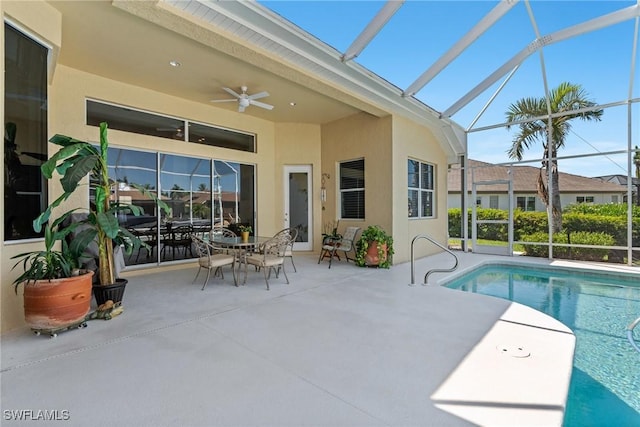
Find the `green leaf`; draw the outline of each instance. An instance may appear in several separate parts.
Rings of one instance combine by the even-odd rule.
[[[78,159],[72,166],[68,168],[60,181],[63,187],[66,192],[71,192],[75,190],[81,180],[85,178],[94,167],[99,159],[95,156],[86,156]]]
[[[120,229],[118,221],[116,217],[108,213],[101,212],[97,214],[96,219],[98,224],[105,233],[109,239],[113,239],[117,236]]]

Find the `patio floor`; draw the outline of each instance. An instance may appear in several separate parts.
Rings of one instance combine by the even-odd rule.
[[[124,298],[125,313],[111,321],[91,320],[88,327],[63,333],[54,338],[33,335],[26,327],[1,335],[2,425],[43,425],[42,416],[65,420],[54,423],[67,426],[108,425],[133,426],[379,426],[388,425],[462,426],[479,424],[560,425],[573,354],[573,335],[558,323],[530,309],[501,300],[434,286],[410,286],[410,264],[399,264],[388,270],[356,268],[353,263],[335,262],[329,270],[326,261],[318,265],[316,255],[296,254],[297,274],[287,265],[291,285],[273,278],[268,292],[261,273],[250,271],[246,286],[233,287],[231,274],[226,272],[224,281],[213,277],[204,291],[200,291],[203,277],[192,283],[197,268],[191,264],[158,271],[134,271],[123,275],[130,279]],[[513,343],[525,340],[535,357],[524,358],[504,357],[495,345]],[[418,260],[415,269],[420,279],[430,267],[452,264],[446,253]],[[461,253],[461,271],[481,262],[488,257]],[[433,283],[446,275],[433,274]]]

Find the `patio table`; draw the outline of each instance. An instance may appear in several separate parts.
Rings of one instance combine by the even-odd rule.
[[[244,262],[245,268],[243,284],[246,284],[247,272],[247,265],[246,260],[247,254],[253,251],[263,243],[270,239],[272,237],[254,236],[250,236],[246,241],[241,238],[243,237],[229,237],[217,236],[213,234],[209,241],[215,246],[235,250],[241,263]]]

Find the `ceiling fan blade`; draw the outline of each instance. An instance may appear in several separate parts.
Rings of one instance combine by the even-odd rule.
[[[226,87],[221,88],[233,96],[237,98],[241,98],[241,95],[236,92],[230,88]]]
[[[219,99],[215,100],[211,100],[210,102],[216,102],[214,103],[221,102],[237,102],[237,99]]]
[[[253,100],[262,98],[270,96],[269,95],[269,93],[265,91],[250,95],[249,94],[248,98]]]
[[[250,100],[250,104],[259,107],[269,110],[271,110],[274,108],[273,105],[268,104],[261,102],[253,100]]]

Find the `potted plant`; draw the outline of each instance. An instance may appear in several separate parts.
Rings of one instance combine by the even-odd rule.
[[[249,236],[249,235],[252,231],[252,227],[249,225],[240,225],[239,224],[238,229],[240,231],[242,240],[247,243]]]
[[[69,211],[56,220],[44,224],[44,249],[15,255],[12,259],[19,259],[13,267],[22,264],[24,271],[14,282],[16,295],[20,284],[24,284],[24,304],[25,320],[28,326],[37,333],[47,332],[53,336],[59,331],[83,324],[90,309],[93,271],[79,270],[79,263],[83,250],[74,242],[68,244],[65,239],[80,224],[72,223],[66,227],[61,226],[73,211]],[[54,249],[56,242],[60,242],[60,250]]]
[[[342,239],[342,235],[338,233],[339,221],[330,221],[325,223],[323,229],[322,238],[323,236],[323,245],[338,241]]]
[[[377,266],[383,268],[389,268],[391,265],[391,257],[394,253],[392,236],[386,233],[380,226],[372,225],[367,228],[362,232],[361,236],[356,245],[356,265],[361,266]]]
[[[116,277],[116,260],[114,254],[114,246],[121,246],[128,255],[146,244],[118,223],[118,215],[131,214],[138,216],[142,213],[142,209],[136,205],[120,203],[111,196],[114,182],[109,179],[107,157],[108,149],[107,124],[103,122],[100,126],[100,146],[97,148],[90,143],[78,140],[68,136],[56,134],[48,141],[62,147],[41,166],[42,173],[47,179],[51,179],[56,171],[60,176],[63,192],[34,222],[34,229],[39,232],[42,226],[49,221],[52,211],[75,192],[85,178],[89,176],[90,195],[92,199],[86,217],[77,223],[85,228],[74,236],[73,240],[79,249],[85,250],[95,241],[97,245],[97,254],[98,282],[94,287],[94,295],[99,306],[109,300],[119,305],[127,280]],[[141,187],[133,185],[137,190],[155,200],[159,207],[169,213],[169,206]]]

